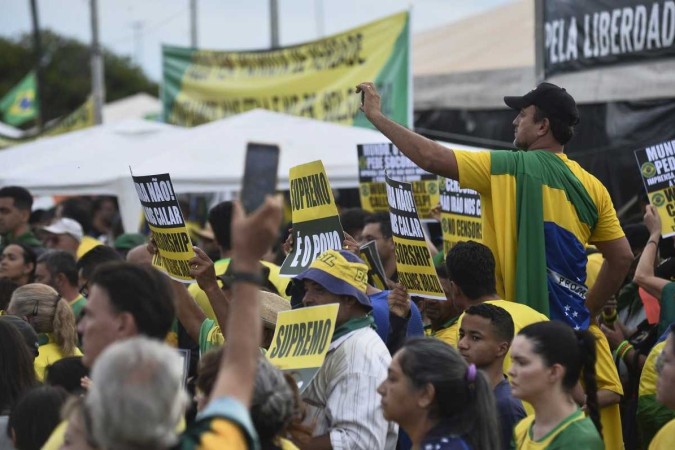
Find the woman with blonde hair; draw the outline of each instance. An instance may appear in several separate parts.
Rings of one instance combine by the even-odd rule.
[[[12,295],[8,309],[9,313],[21,317],[29,323],[39,336],[39,354],[35,360],[35,368],[38,379],[42,381],[44,377],[45,368],[64,357],[71,356],[81,356],[82,354],[77,347],[78,340],[74,315],[67,301],[61,297],[56,290],[44,284],[32,283],[17,288]]]

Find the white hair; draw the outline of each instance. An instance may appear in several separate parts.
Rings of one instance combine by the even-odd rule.
[[[86,399],[86,405],[91,414],[93,437],[100,446],[108,450],[127,449],[161,449],[170,447],[177,442],[176,428],[184,412],[187,402],[187,395],[184,390],[182,376],[182,361],[176,350],[158,341],[143,337],[135,337],[109,346],[95,362],[92,372],[92,385]]]

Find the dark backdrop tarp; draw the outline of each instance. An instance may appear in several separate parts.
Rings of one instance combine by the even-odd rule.
[[[644,191],[634,155],[634,150],[675,138],[675,98],[635,102],[614,102],[579,106],[581,120],[574,137],[567,145],[565,151],[573,159],[580,163],[584,168],[598,177],[608,189],[617,209]],[[512,148],[514,112],[509,110],[481,110],[436,109],[415,111],[415,129],[428,137],[441,140],[451,138],[455,142],[495,149]]]

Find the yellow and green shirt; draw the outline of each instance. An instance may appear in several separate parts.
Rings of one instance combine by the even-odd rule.
[[[510,447],[515,450],[567,450],[571,449],[580,450],[605,450],[601,437],[590,418],[585,417],[583,411],[577,410],[565,419],[546,435],[539,440],[535,440],[532,436],[532,429],[535,419],[535,415],[530,415],[519,422],[514,431],[514,437]]]
[[[658,377],[656,370],[656,360],[662,351],[666,341],[663,341],[656,344],[650,352],[645,362],[640,378],[638,393],[638,403],[636,417],[639,433],[642,448],[651,448],[650,443],[660,429],[667,423],[671,423],[675,416],[675,411],[671,410],[656,400],[656,384]]]
[[[650,450],[671,450],[675,444],[675,419],[673,419],[660,429],[652,441],[648,448]]]
[[[459,326],[459,316],[451,319],[444,323],[437,331],[433,331],[430,324],[424,327],[425,335],[428,336],[434,337],[450,345],[457,349]]]
[[[279,276],[280,269],[279,266],[265,261],[260,262],[269,269],[269,273],[268,277],[270,282],[277,290],[280,296],[290,300],[286,293],[287,287],[291,279]],[[209,319],[216,320],[216,316],[205,292],[199,287],[197,283],[193,283],[188,287],[188,291]],[[218,260],[214,264],[214,268],[217,276],[223,275],[226,271],[231,260],[230,258],[226,258]],[[218,279],[218,285],[222,288],[222,283]]]
[[[616,364],[612,356],[606,336],[604,334],[597,325],[593,324],[587,329],[592,333],[595,338],[596,346],[596,360],[595,369],[596,373],[597,389],[611,391],[623,397],[623,387],[620,380]],[[611,449],[622,450],[624,447],[619,403],[600,408],[600,416],[602,427],[602,436],[606,449]]]

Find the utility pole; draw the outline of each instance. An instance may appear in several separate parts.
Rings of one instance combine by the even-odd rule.
[[[134,37],[134,55],[135,63],[140,67],[142,67],[143,57],[143,21],[134,21],[132,24],[133,33]]]
[[[271,48],[275,49],[279,47],[279,28],[278,5],[278,0],[270,0],[270,20],[271,42]]]
[[[94,118],[97,125],[102,124],[102,109],[105,98],[104,71],[103,56],[99,42],[98,27],[98,19],[97,0],[90,0],[91,25],[92,31],[91,58],[92,88],[92,92],[94,104]]]
[[[324,11],[323,4],[323,0],[315,0],[315,14],[317,33],[317,38],[323,38],[325,34]]]
[[[197,18],[197,0],[190,0],[190,44],[193,49],[196,49],[198,46],[198,41]]]
[[[35,60],[36,84],[36,96],[35,100],[38,104],[37,113],[37,125],[38,133],[43,132],[45,103],[42,95],[43,93],[42,65],[41,36],[39,28],[39,23],[37,5],[37,0],[31,0],[30,2],[32,19]]]
[[[535,0],[534,4],[535,10],[535,33],[534,37],[535,47],[535,81],[537,85],[545,80],[545,53],[544,30],[544,16],[545,18],[544,9],[544,0]]]

